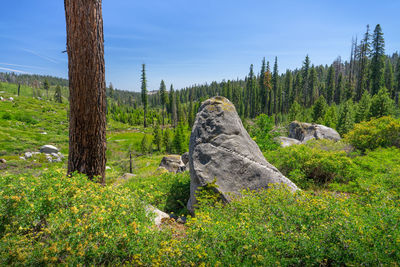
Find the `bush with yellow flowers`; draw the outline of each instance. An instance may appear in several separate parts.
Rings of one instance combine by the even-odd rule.
[[[389,147],[391,146],[400,147],[400,119],[396,119],[390,116],[387,116],[376,119],[373,119],[367,122],[363,122],[355,125],[354,129],[345,136],[345,140],[352,145],[358,149],[362,151],[370,150],[375,149],[379,147]]]
[[[146,214],[143,203],[138,196],[122,188],[105,187],[90,181],[83,175],[76,174],[70,177],[56,171],[48,171],[39,177],[10,175],[0,178],[0,265],[18,264],[25,265],[60,264],[106,264],[121,263],[133,260],[133,255],[151,255],[154,243],[153,238],[160,238],[162,234],[154,235],[151,230],[151,221]],[[145,260],[147,256],[140,256],[141,260]]]

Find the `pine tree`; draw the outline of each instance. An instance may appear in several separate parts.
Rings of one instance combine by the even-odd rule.
[[[160,87],[160,99],[162,107],[162,126],[164,129],[165,121],[165,106],[167,103],[168,95],[167,97],[166,86],[164,80],[161,80]]]
[[[309,105],[308,104],[307,98],[309,97],[309,88],[310,70],[310,60],[308,55],[306,55],[306,57],[303,63],[302,72],[302,80],[301,89],[299,92],[302,96],[302,101],[304,105],[305,106]]]
[[[388,91],[391,98],[394,99],[395,99],[395,93],[394,82],[394,78],[393,67],[390,61],[391,60],[387,60],[385,66],[384,81],[385,79],[385,86]]]
[[[327,104],[325,98],[322,96],[321,95],[315,103],[312,109],[312,114],[313,122],[318,123],[322,123],[322,121],[324,117],[327,110]]]
[[[287,70],[285,76],[285,97],[284,96],[285,102],[285,112],[288,112],[289,109],[294,100],[293,87],[293,79],[292,74],[290,70]]]
[[[337,130],[341,135],[345,134],[353,128],[354,123],[354,119],[353,104],[352,100],[347,100],[343,105],[340,114],[338,122]]]
[[[358,75],[356,92],[355,96],[355,100],[358,101],[360,100],[365,90],[367,90],[367,86],[369,67],[368,55],[370,52],[370,45],[369,40],[370,36],[369,29],[369,25],[367,25],[367,29],[364,38],[361,42],[360,46],[358,48],[358,53],[354,53],[357,55],[358,59]],[[350,84],[351,86],[351,81]]]
[[[339,73],[338,80],[337,84],[335,89],[334,100],[336,104],[340,104],[342,101],[344,93],[343,75],[342,73]]]
[[[253,64],[251,64],[249,74],[247,78],[246,89],[250,98],[249,104],[250,102],[249,116],[253,118],[255,117],[257,108],[257,94],[256,81],[253,70]]]
[[[145,70],[145,64],[142,64],[142,68],[141,85],[141,93],[142,101],[144,112],[144,128],[147,128],[146,119],[148,104],[147,85]]]
[[[57,85],[55,89],[55,91],[54,98],[55,102],[60,103],[62,103],[62,98],[61,89],[60,85]]]
[[[43,87],[46,91],[46,95],[48,100],[48,93],[49,87],[49,83],[47,79],[45,79],[43,85]]]
[[[384,85],[384,56],[385,58],[384,51],[384,40],[382,30],[379,23],[377,24],[374,31],[372,39],[372,43],[371,74],[370,78],[371,80],[371,93],[373,96],[378,93],[378,92]]]
[[[296,100],[295,100],[291,107],[289,111],[288,117],[289,121],[300,120],[301,112],[301,107]]]
[[[100,177],[100,183],[105,185],[106,145],[106,92],[105,75],[104,52],[103,22],[102,13],[102,1],[64,0],[66,22],[67,36],[68,70],[70,110],[69,123],[69,144],[68,167],[68,175],[76,171],[87,175],[90,180],[96,177]]]
[[[329,106],[333,101],[334,94],[335,90],[335,70],[333,66],[334,65],[331,65],[328,70],[327,83],[327,102]]]
[[[262,64],[260,72],[259,81],[260,100],[261,102],[261,111],[265,112],[266,108],[266,100],[265,102],[267,91],[266,93],[265,83],[266,65],[265,56],[262,61]]]
[[[194,113],[193,100],[193,93],[191,92],[189,97],[190,101],[189,100],[188,115],[188,122],[190,129],[193,125],[194,121],[194,115],[195,117]]]
[[[184,143],[185,143],[183,131],[183,125],[180,123],[176,128],[174,134],[173,143],[172,141],[173,149],[174,153],[181,154],[185,152],[184,149],[185,151]]]
[[[272,80],[273,98],[273,113],[275,114],[279,111],[278,108],[277,98],[278,96],[278,81],[279,77],[278,68],[277,57],[275,57],[274,67],[272,76]]]
[[[161,142],[162,136],[160,128],[158,123],[156,123],[153,128],[153,136],[152,143],[157,147],[157,151],[161,151]]]
[[[398,102],[400,91],[400,56],[397,61],[396,69],[395,88],[395,95],[396,105],[398,105],[399,101]]]
[[[335,105],[331,105],[327,110],[323,119],[323,125],[336,129],[338,119],[337,110],[336,106]]]
[[[368,119],[371,106],[371,97],[368,91],[365,91],[361,99],[358,104],[356,109],[355,120],[356,123],[359,123]]]
[[[318,96],[318,91],[317,87],[318,81],[317,73],[315,68],[313,64],[312,66],[309,74],[309,98],[309,106],[312,106],[317,98]]]
[[[166,130],[164,132],[162,141],[166,150],[166,152],[170,153],[172,152],[171,149],[171,134],[169,128],[166,128]]]
[[[177,112],[176,101],[176,97],[172,83],[170,87],[169,98],[171,114],[171,123],[174,128],[176,127],[177,119]]]
[[[392,98],[391,100],[388,92],[384,86],[383,88],[379,90],[377,94],[372,97],[369,117],[372,118],[372,117],[377,118],[384,116],[392,115],[393,113],[394,104]]]
[[[265,81],[266,99],[265,98],[266,105],[266,112],[270,117],[272,114],[272,76],[270,70],[269,62],[267,62],[267,66],[265,76]]]
[[[151,145],[146,134],[145,133],[141,141],[141,153],[144,154],[148,154],[146,153],[150,152]]]

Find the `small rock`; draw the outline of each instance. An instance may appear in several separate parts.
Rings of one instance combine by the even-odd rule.
[[[0,159],[0,163],[5,163],[8,162],[4,159]]]
[[[110,170],[111,168],[112,167],[106,166],[106,170]]]
[[[52,162],[62,162],[62,160],[58,157],[57,157],[53,159]]]
[[[279,143],[281,147],[287,147],[289,146],[301,144],[301,142],[299,140],[292,138],[280,136],[280,137],[275,138],[275,140]]]
[[[166,169],[170,172],[177,173],[177,172],[181,172],[183,167],[185,167],[185,166],[182,161],[180,155],[169,155],[164,157],[163,158],[159,166],[160,167],[162,167]]]
[[[57,153],[51,153],[49,154],[53,157],[59,157]]]
[[[46,158],[49,162],[53,162],[53,161],[52,157],[48,154],[46,154]]]
[[[4,99],[4,98],[0,96],[0,101],[3,101]]]
[[[25,158],[27,159],[32,157],[32,153],[30,152],[25,152],[24,155]]]
[[[41,153],[51,154],[52,153],[57,153],[59,152],[58,148],[54,147],[56,146],[49,145],[45,145],[41,147],[40,150]]]
[[[156,226],[160,226],[164,220],[168,220],[170,217],[168,214],[156,208],[151,205],[147,205],[145,208],[148,214],[150,215],[151,213],[155,214],[154,222]]]
[[[42,132],[39,134],[46,135],[47,135],[47,132]]]
[[[14,98],[13,97],[9,97],[10,102],[11,101],[14,101]]]
[[[60,157],[62,160],[64,157],[64,155],[60,152],[57,153],[58,157]]]
[[[21,156],[22,157],[18,157],[22,160],[26,160],[26,158]]]

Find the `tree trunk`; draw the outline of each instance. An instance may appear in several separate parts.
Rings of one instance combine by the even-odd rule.
[[[101,0],[64,0],[66,20],[69,81],[70,94],[69,143],[68,174],[77,171],[85,174],[91,179],[98,177],[100,183],[105,184],[106,144],[106,96],[104,50],[103,24],[102,15]]]

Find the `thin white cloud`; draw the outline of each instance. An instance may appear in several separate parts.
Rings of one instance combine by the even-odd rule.
[[[50,61],[48,62],[57,63],[59,62],[55,59],[51,58],[47,56],[42,55],[32,50],[26,49],[21,49],[24,51],[28,52],[41,58]]]
[[[31,73],[20,70],[7,68],[0,67],[0,70],[3,70],[13,72],[26,74],[30,74]]]
[[[45,68],[36,66],[24,65],[16,64],[8,63],[0,62],[0,65],[3,65],[17,67],[27,68],[36,69],[47,69]]]

